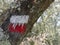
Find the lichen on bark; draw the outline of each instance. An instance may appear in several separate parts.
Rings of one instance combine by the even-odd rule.
[[[10,17],[11,13],[14,13],[17,12],[18,14],[28,14],[30,18],[29,19],[28,23],[27,23],[27,29],[26,29],[27,31],[24,33],[25,34],[20,37],[20,40],[18,42],[16,40],[14,42],[13,41],[11,45],[19,45],[19,43],[21,43],[21,42],[24,39],[24,37],[26,37],[27,34],[30,32],[34,24],[44,11],[49,7],[49,6],[54,0],[39,0],[39,1],[36,0],[36,1],[34,0],[33,2],[32,0],[28,0],[25,2],[24,0],[23,3],[21,3],[21,6],[15,7],[15,8],[10,8],[10,9],[8,9],[5,12],[3,12],[3,14],[2,14],[3,16],[1,16],[1,18],[0,18],[1,20],[3,19],[2,24],[3,24],[2,28],[5,28],[3,30],[5,30],[6,31],[7,29],[8,22],[7,23],[5,23],[7,18],[7,21],[10,21],[8,19]],[[17,0],[17,4],[20,4],[20,3],[18,3],[18,2],[20,2],[21,0]],[[18,10],[18,8],[21,8],[21,10]],[[4,17],[5,16],[5,18],[3,19],[2,17]],[[28,5],[29,5],[29,8],[28,8]],[[28,4],[26,5],[26,3]],[[4,25],[5,27],[3,27]],[[18,11],[17,10],[18,10]],[[1,19],[2,18],[2,19]]]

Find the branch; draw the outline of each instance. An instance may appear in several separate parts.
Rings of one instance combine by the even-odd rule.
[[[33,13],[29,13],[30,17],[29,23],[27,25],[27,33],[26,31],[25,35],[23,35],[19,42],[19,43],[23,40],[24,36],[25,38],[26,36],[31,30],[34,24],[37,20],[42,14],[49,6],[54,0],[44,0],[38,4],[34,4],[35,8],[34,12]]]

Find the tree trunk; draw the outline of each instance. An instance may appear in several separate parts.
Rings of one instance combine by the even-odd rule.
[[[26,35],[30,32],[34,24],[37,20],[42,14],[45,11],[54,0],[43,0],[37,3],[37,2],[35,2],[35,0],[34,1],[33,3],[31,2],[33,4],[32,7],[34,7],[34,9],[32,9],[33,10],[33,12],[30,12],[30,9],[27,9],[27,11],[26,11],[26,8],[23,9],[23,10],[25,10],[27,14],[27,12],[30,18],[29,18],[29,20],[26,26],[27,26],[26,32],[24,33],[24,35],[21,35],[20,39],[18,41],[13,41],[13,42],[11,41],[11,45],[19,45],[22,41],[24,39],[24,37],[26,37]],[[1,17],[0,19],[3,17],[4,17],[4,16],[7,17],[7,18],[4,19],[4,18],[3,18],[3,21],[2,22],[5,23],[5,25],[3,24],[2,28],[5,30],[7,30],[7,28],[6,25],[9,25],[5,23],[6,19],[10,16],[10,13],[12,13],[13,9],[11,9],[9,11],[8,10]],[[21,8],[22,9],[23,7]],[[7,12],[9,12],[7,13]],[[23,3],[22,3],[23,4]],[[4,27],[5,26],[5,27]]]

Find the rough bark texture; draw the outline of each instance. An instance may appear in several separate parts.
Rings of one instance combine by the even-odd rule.
[[[55,0],[42,0],[39,2],[38,3],[34,0],[35,1],[29,0],[28,0],[29,2],[28,3],[26,2],[20,3],[23,5],[20,6],[21,10],[22,11],[15,10],[18,8],[9,9],[3,14],[2,15],[0,18],[1,21],[2,19],[2,26],[0,27],[2,27],[5,32],[6,30],[6,34],[8,31],[7,30],[7,26],[9,23],[9,19],[12,13],[13,14],[20,14],[18,15],[24,14],[28,14],[30,18],[29,19],[27,26],[27,30],[26,28],[27,31],[22,35],[21,35],[19,40],[17,40],[11,41],[11,45],[20,45],[18,44],[22,42],[21,41],[25,38],[23,37],[27,37],[26,36],[31,30],[34,24],[44,11],[45,10],[49,7],[49,5]],[[31,5],[29,9],[26,4],[26,3],[30,5]],[[33,7],[35,8],[31,10],[33,10],[33,12],[30,12],[32,7]],[[19,1],[20,0],[18,0],[18,1]]]

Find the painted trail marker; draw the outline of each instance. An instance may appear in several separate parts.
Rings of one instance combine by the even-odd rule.
[[[24,23],[28,23],[29,16],[28,15],[24,15],[18,16],[14,15],[16,16],[11,16],[10,21],[12,23],[20,23],[18,24]]]
[[[24,33],[26,30],[26,25],[28,22],[29,16],[27,15],[23,15],[19,16],[13,15],[15,16],[11,16],[10,21],[10,23],[8,27],[9,31],[12,32]]]

